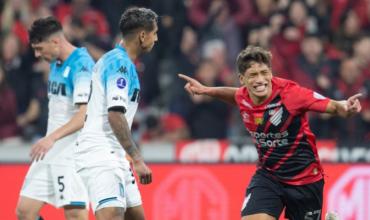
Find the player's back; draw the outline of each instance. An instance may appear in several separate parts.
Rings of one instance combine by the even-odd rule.
[[[90,90],[89,86],[91,78],[91,74],[94,63],[94,61],[85,48],[76,48],[68,57],[65,61],[55,61],[50,64],[50,71],[48,83],[49,112],[47,132],[48,134],[61,127],[69,121],[78,110],[77,104],[86,104]],[[56,144],[48,153],[46,159],[50,158],[50,160],[57,161],[54,157],[58,156],[65,149],[58,149],[63,148]],[[72,146],[77,137],[77,133],[73,133],[57,141],[57,143],[63,141],[68,140]]]
[[[78,152],[80,155],[88,152],[100,152],[109,149],[124,154],[123,149],[113,133],[108,120],[108,109],[117,107],[123,109],[125,113],[125,117],[129,125],[131,125],[138,106],[139,89],[140,89],[138,77],[136,71],[135,66],[128,56],[124,48],[117,46],[114,49],[108,52],[100,58],[94,67],[91,85],[91,93],[89,99],[86,118],[84,126],[78,140]],[[100,156],[97,160],[104,160],[104,156]]]

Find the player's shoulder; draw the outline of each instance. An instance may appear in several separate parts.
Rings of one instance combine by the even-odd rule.
[[[130,58],[128,57],[127,53],[123,53],[120,49],[121,48],[115,48],[109,51],[105,54],[103,56],[101,59],[103,64],[106,69],[115,69],[120,70],[121,68],[121,72],[130,68],[134,65]]]
[[[272,80],[273,85],[277,87],[277,88],[281,88],[283,89],[288,87],[292,87],[299,86],[298,83],[295,82],[291,80],[278,77],[273,77]]]
[[[246,106],[244,107],[252,108],[252,104],[253,105],[249,97],[249,94],[247,88],[245,86],[241,86],[243,87],[238,88],[235,94],[234,100],[235,99],[237,104],[240,106]]]
[[[93,59],[89,53],[88,52],[86,48],[77,48],[75,54],[75,55],[71,61],[73,66],[80,67],[78,66],[92,67],[95,63]]]

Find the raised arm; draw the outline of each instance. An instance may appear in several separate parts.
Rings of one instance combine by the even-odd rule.
[[[145,164],[140,152],[132,138],[130,129],[128,125],[127,121],[124,115],[121,111],[109,110],[108,115],[108,119],[111,127],[117,139],[126,152],[132,159],[134,168],[139,177],[141,184],[148,184],[152,182],[152,175],[151,171]]]
[[[31,151],[30,155],[32,159],[32,160],[36,160],[43,159],[45,155],[48,151],[54,144],[56,141],[69,135],[79,130],[83,127],[86,111],[86,104],[81,104],[80,106],[79,104],[79,109],[68,122],[51,133],[38,141],[31,147]]]
[[[235,98],[235,94],[238,88],[234,87],[208,87],[203,85],[198,81],[193,78],[187,76],[182,74],[178,74],[178,76],[182,79],[186,80],[187,82],[184,88],[185,88],[190,95],[207,95],[216,98],[233,105],[236,105]]]
[[[353,96],[352,96],[346,100],[338,101],[334,100],[330,100],[330,101],[327,107],[326,112],[331,114],[336,115],[343,117],[349,117],[361,111],[361,105],[359,99],[362,95],[360,93]]]

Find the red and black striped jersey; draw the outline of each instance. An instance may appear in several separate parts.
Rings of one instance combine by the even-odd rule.
[[[315,141],[315,137],[309,127],[306,111],[326,112],[325,111],[330,100],[311,90],[300,86],[295,82],[281,78],[273,77],[272,82],[272,93],[270,97],[260,105],[253,104],[246,87],[242,87],[237,90],[235,97],[237,103],[245,126],[251,135],[257,149],[259,157],[258,166],[259,170],[267,173],[281,182],[293,185],[301,185],[315,182],[323,178],[323,171],[319,160]]]

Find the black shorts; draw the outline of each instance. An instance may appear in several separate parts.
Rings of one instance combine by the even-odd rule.
[[[261,213],[266,213],[278,219],[284,208],[285,208],[285,217],[291,220],[317,219],[321,219],[321,215],[323,199],[323,193],[324,179],[313,183],[300,186],[289,185],[282,183],[263,173],[263,171],[257,171],[253,177],[246,191],[246,194],[241,213],[242,216],[244,216]]]

